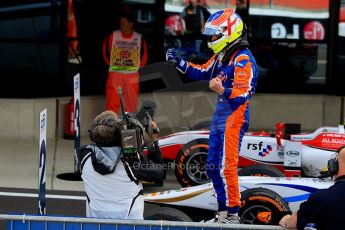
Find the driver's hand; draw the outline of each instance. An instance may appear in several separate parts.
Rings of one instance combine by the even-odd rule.
[[[185,59],[179,57],[175,49],[173,48],[171,48],[167,50],[166,55],[166,61],[172,63],[176,69],[180,71],[181,73],[185,74],[187,70],[188,66],[188,62],[184,60]]]
[[[222,83],[221,79],[217,78],[214,78],[210,80],[209,84],[209,88],[213,91],[220,95],[222,95],[223,94],[225,90],[222,84]]]
[[[169,49],[168,49],[166,53],[166,61],[171,63],[176,64],[179,60],[179,58],[175,49],[173,48]]]

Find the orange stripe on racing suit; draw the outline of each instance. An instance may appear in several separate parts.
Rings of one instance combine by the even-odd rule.
[[[235,65],[234,76],[233,88],[231,93],[230,98],[235,98],[240,96],[244,96],[247,94],[250,87],[250,82],[252,79],[253,74],[252,73],[252,64],[249,62],[242,68],[241,68]],[[239,55],[235,60],[234,62],[237,63],[243,60],[245,60],[249,61],[249,56],[242,54],[244,55]]]
[[[241,130],[243,126],[246,122],[245,115],[246,110],[249,102],[248,101],[242,105],[234,112],[227,118],[225,127],[224,138],[224,151],[222,163],[223,161],[224,163],[221,171],[226,193],[227,201],[226,206],[230,207],[240,206],[240,195],[239,188],[237,171],[238,163],[238,154],[240,147],[241,143],[240,139],[241,135]]]
[[[194,68],[196,68],[200,70],[206,69],[210,68],[211,64],[214,60],[217,55],[213,55],[205,64],[196,64],[189,62],[189,65]]]

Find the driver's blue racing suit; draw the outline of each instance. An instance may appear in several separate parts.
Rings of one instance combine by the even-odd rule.
[[[237,171],[240,147],[242,138],[248,127],[249,119],[249,100],[254,93],[258,76],[258,69],[255,60],[248,48],[233,52],[229,63],[223,63],[219,61],[219,54],[215,54],[208,62],[202,65],[196,65],[189,62],[186,71],[186,75],[190,78],[197,80],[209,80],[216,77],[221,79],[225,91],[223,95],[219,95],[217,105],[212,120],[210,135],[209,150],[206,168],[208,174],[211,178],[217,195],[218,207],[218,211],[222,211],[226,210],[230,213],[238,213],[240,205],[240,195],[238,181]]]

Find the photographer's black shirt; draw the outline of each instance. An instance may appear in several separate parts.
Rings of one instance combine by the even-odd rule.
[[[148,182],[154,182],[158,184],[162,184],[165,177],[165,167],[161,152],[158,143],[158,141],[155,141],[152,150],[149,150],[147,156],[143,155],[141,155],[141,160],[140,164],[134,165],[132,167],[133,172],[138,180],[140,180]]]
[[[327,189],[321,189],[310,195],[309,199],[301,204],[299,209],[297,213],[297,229],[303,230],[307,223],[315,223],[318,230],[338,230],[345,229],[345,210],[344,212],[345,204],[345,176],[341,176],[336,180],[335,184]]]

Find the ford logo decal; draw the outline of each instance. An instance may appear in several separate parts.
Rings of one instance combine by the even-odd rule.
[[[290,151],[286,152],[286,155],[290,157],[298,157],[299,156],[299,152],[297,151]]]

